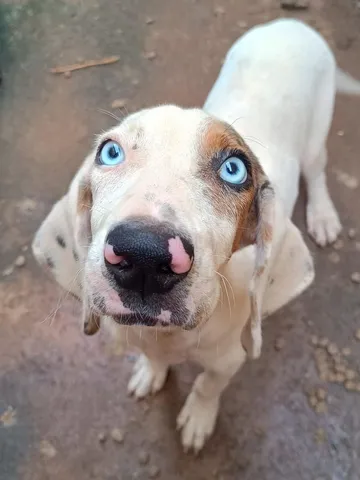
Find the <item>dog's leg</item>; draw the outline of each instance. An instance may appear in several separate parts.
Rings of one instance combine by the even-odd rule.
[[[310,235],[318,245],[322,247],[335,241],[341,230],[341,226],[338,215],[329,194],[326,182],[325,168],[327,161],[327,152],[325,146],[317,158],[312,162],[307,162],[303,167],[303,174],[306,182],[308,199],[307,202],[307,227]]]
[[[182,444],[185,451],[192,449],[197,453],[202,449],[207,439],[212,433],[216,423],[221,395],[223,391],[229,383],[232,377],[238,370],[244,362],[246,358],[246,352],[239,343],[229,352],[227,352],[226,358],[218,359],[219,363],[211,369],[207,369],[196,378],[192,389],[177,419],[177,425],[178,429],[182,429]]]
[[[133,395],[138,399],[143,398],[150,394],[154,394],[161,390],[165,383],[167,377],[169,366],[159,361],[142,354],[135,364],[132,376],[128,384],[128,392]]]

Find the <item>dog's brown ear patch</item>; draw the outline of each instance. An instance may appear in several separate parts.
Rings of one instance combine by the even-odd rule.
[[[79,184],[78,191],[75,224],[75,240],[77,247],[77,252],[83,257],[91,241],[92,236],[91,229],[91,210],[93,202],[90,184],[88,181],[83,181]]]

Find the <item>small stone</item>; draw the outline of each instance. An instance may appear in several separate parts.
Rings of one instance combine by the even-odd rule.
[[[51,443],[46,440],[44,440],[40,442],[40,445],[39,450],[42,455],[49,458],[53,458],[56,456],[57,452],[55,448]]]
[[[315,408],[318,403],[318,400],[316,396],[315,395],[311,395],[309,398],[309,403],[311,406],[311,407]]]
[[[107,437],[105,433],[104,432],[100,432],[98,435],[98,439],[99,443],[101,443],[102,444],[106,442]]]
[[[357,384],[356,382],[355,388],[357,392],[360,392],[360,382],[358,382]]]
[[[348,231],[348,235],[349,239],[354,239],[356,235],[356,229],[352,228],[351,227]]]
[[[325,431],[321,428],[319,428],[315,433],[315,440],[317,444],[321,444],[325,442]]]
[[[157,53],[154,51],[148,51],[150,52],[145,52],[143,55],[145,59],[152,61],[153,60],[157,57]]]
[[[326,399],[327,395],[327,394],[326,390],[322,388],[318,388],[316,392],[316,395],[319,400],[324,401]]]
[[[117,428],[114,428],[111,432],[111,438],[117,443],[123,443],[124,439],[124,435],[123,431]]]
[[[158,466],[152,465],[149,469],[149,477],[152,479],[158,477],[160,473],[160,470]]]
[[[127,99],[123,98],[121,99],[117,99],[112,102],[111,107],[113,109],[124,108],[127,104],[128,103]]]
[[[338,136],[343,137],[344,135],[344,131],[343,130],[339,130],[337,133]]]
[[[151,25],[155,23],[155,19],[151,17],[147,17],[145,21],[145,22],[147,25]]]
[[[149,462],[150,456],[148,452],[144,451],[140,451],[138,458],[141,465],[145,465]]]
[[[216,8],[215,6],[214,12],[215,16],[220,16],[225,14],[225,9],[223,7],[219,6],[217,6]]]
[[[355,333],[355,338],[360,341],[360,329],[357,329]]]
[[[65,71],[63,75],[65,79],[67,79],[71,78],[72,74],[71,71],[67,71],[66,73]]]
[[[350,391],[355,391],[357,389],[357,385],[354,381],[350,380],[347,380],[344,385],[347,390]]]
[[[0,416],[0,425],[2,425],[5,427],[10,427],[16,424],[16,410],[11,406],[9,406]]]
[[[355,242],[355,249],[358,251],[360,251],[360,242]]]
[[[311,341],[312,345],[317,346],[318,346],[319,342],[319,340],[317,336],[316,335],[312,335],[311,337]]]
[[[246,29],[248,25],[247,22],[243,21],[239,21],[238,23],[237,21],[237,26],[242,29]]]
[[[335,170],[336,178],[337,176],[337,181],[341,183],[348,188],[353,190],[357,188],[359,184],[359,183],[358,179],[354,176],[343,171],[337,170]]]
[[[319,346],[323,347],[327,347],[329,344],[329,339],[325,337],[324,337],[319,340]]]
[[[326,413],[327,409],[327,406],[325,402],[323,401],[319,401],[321,402],[318,402],[315,408],[316,413],[320,414],[325,413]]]
[[[340,262],[340,255],[336,252],[331,252],[328,256],[329,259],[332,263],[337,264]]]
[[[274,347],[275,347],[275,350],[279,351],[283,349],[285,345],[285,341],[284,338],[280,337],[277,339],[276,339]]]
[[[131,82],[133,86],[135,86],[139,85],[140,81],[139,83],[139,79],[135,78],[131,81]]]
[[[343,240],[342,239],[338,239],[338,241],[337,239],[333,245],[333,248],[336,250],[341,250],[343,248],[344,244]]]
[[[346,370],[345,375],[347,380],[354,380],[356,376],[356,372],[354,370],[348,369],[350,370]]]
[[[351,354],[351,349],[348,347],[344,347],[342,350],[342,354],[345,356],[350,356]]]
[[[15,266],[18,267],[23,267],[25,265],[26,261],[25,257],[22,255],[21,255],[17,257],[14,263]]]
[[[21,247],[21,251],[23,252],[27,252],[29,247],[27,246],[29,245],[25,245]]]
[[[335,368],[336,373],[345,373],[346,371],[346,367],[345,365],[340,363],[340,364],[335,365],[334,370]]]
[[[301,10],[308,9],[309,7],[309,0],[281,0],[280,4],[283,9],[290,10]]]
[[[333,356],[337,354],[338,352],[338,348],[334,343],[330,343],[327,347],[327,352],[328,350],[329,355]]]
[[[351,274],[351,280],[353,283],[360,284],[360,272],[355,272]]]
[[[3,276],[5,277],[11,275],[14,271],[14,266],[10,266],[6,268],[5,268],[2,273]]]

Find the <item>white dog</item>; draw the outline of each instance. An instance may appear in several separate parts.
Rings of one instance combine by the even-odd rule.
[[[249,355],[258,358],[261,348],[261,319],[278,309],[304,290],[314,278],[312,259],[299,231],[290,220],[297,196],[300,172],[304,175],[308,192],[307,219],[309,233],[321,247],[334,241],[342,228],[328,192],[324,170],[327,158],[326,141],[331,122],[336,89],[359,95],[359,83],[337,69],[332,53],[323,39],[303,23],[292,20],[280,20],[251,29],[233,45],[203,109],[186,110],[175,106],[160,106],[130,115],[114,128],[100,136],[94,149],[84,162],[66,194],[54,207],[36,235],[32,249],[40,263],[46,265],[59,283],[83,301],[84,331],[91,335],[103,324],[107,325],[123,348],[136,348],[142,352],[129,383],[129,392],[140,398],[162,389],[169,366],[187,360],[199,363],[204,369],[197,379],[178,418],[184,448],[199,451],[214,428],[222,391]]]

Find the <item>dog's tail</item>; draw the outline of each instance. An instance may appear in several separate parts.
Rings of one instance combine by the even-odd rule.
[[[337,92],[344,94],[351,95],[360,95],[360,81],[356,79],[346,72],[337,67],[336,74],[336,88]]]

